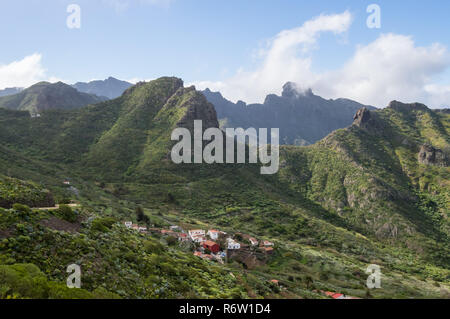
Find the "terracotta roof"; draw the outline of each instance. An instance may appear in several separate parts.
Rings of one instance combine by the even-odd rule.
[[[204,243],[204,245],[211,246],[216,245],[218,244],[214,242],[209,240],[206,240]]]

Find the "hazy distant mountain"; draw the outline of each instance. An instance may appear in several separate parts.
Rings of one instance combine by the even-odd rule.
[[[280,144],[306,145],[314,143],[323,138],[334,130],[346,127],[352,124],[353,117],[357,110],[363,107],[375,109],[371,106],[366,106],[351,100],[345,99],[328,100],[316,95],[310,90],[300,93],[296,90],[295,84],[289,82],[284,85],[282,95],[269,94],[266,98],[264,104],[247,104],[241,101],[234,103],[226,99],[218,92],[212,92],[208,89],[202,92],[215,107],[222,128],[229,127],[280,128]]]
[[[113,99],[120,96],[127,89],[133,85],[128,82],[119,80],[112,77],[107,78],[109,79],[104,80],[100,80],[92,81],[87,83],[83,82],[79,82],[73,85],[72,86],[81,92],[92,94],[99,96],[103,96],[108,98]]]
[[[14,87],[12,88],[6,88],[2,90],[0,90],[0,97],[5,96],[16,94],[21,92],[24,88]]]
[[[98,103],[107,99],[105,98],[80,92],[71,86],[60,82],[56,83],[40,82],[16,94],[0,97],[0,107],[16,110],[26,110],[34,113],[49,109],[63,109],[68,110],[78,108],[90,104]]]

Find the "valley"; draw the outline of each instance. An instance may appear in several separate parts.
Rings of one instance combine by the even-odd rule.
[[[0,297],[58,298],[82,296],[88,298],[330,298],[323,292],[332,292],[358,298],[448,298],[450,289],[450,248],[449,244],[450,172],[448,165],[450,147],[450,114],[443,112],[436,112],[421,104],[405,104],[394,101],[384,109],[360,108],[354,112],[353,124],[334,131],[308,146],[280,145],[280,170],[274,175],[260,175],[260,163],[174,164],[170,156],[172,146],[171,133],[176,127],[194,131],[194,121],[203,120],[203,128],[220,127],[215,108],[201,92],[172,76],[132,86],[117,98],[70,109],[53,108],[40,110],[40,117],[31,117],[28,111],[0,108],[0,292]],[[176,225],[185,231],[219,229],[243,244],[250,237],[274,243],[273,253],[262,258],[255,251],[253,260],[235,257],[223,264],[194,256],[199,247],[183,244],[159,232],[136,232],[124,226],[125,220],[147,228],[169,229]],[[79,264],[83,271],[82,290],[69,290],[64,287],[67,264]],[[372,264],[380,265],[382,274],[381,289],[367,289],[367,267]],[[36,210],[28,207],[59,207],[54,210]]]

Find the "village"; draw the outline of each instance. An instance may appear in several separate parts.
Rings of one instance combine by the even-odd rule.
[[[241,262],[246,265],[251,263],[245,260],[250,256],[257,255],[262,260],[270,256],[274,250],[274,243],[266,240],[259,240],[247,234],[237,233],[232,236],[223,231],[214,229],[205,230],[203,229],[192,229],[186,231],[177,225],[170,226],[169,229],[155,228],[149,228],[135,224],[129,220],[124,222],[125,227],[144,234],[157,233],[164,237],[172,237],[182,243],[192,243],[193,254],[198,257],[204,259],[218,262],[222,264],[227,262],[230,258]]]
[[[245,268],[250,268],[258,264],[257,260],[264,264],[274,252],[275,244],[267,240],[259,240],[249,235],[240,233],[236,233],[232,235],[220,230],[210,229],[207,231],[203,229],[193,229],[186,231],[177,225],[170,226],[169,229],[157,228],[149,228],[135,224],[130,221],[126,221],[122,224],[128,229],[144,234],[159,234],[164,237],[171,237],[181,243],[190,243],[192,248],[193,254],[198,257],[210,261],[215,261],[221,264],[227,263],[230,260],[234,260],[243,264]],[[326,297],[333,299],[361,299],[356,297],[346,295],[341,293],[320,290],[316,292],[321,294]],[[276,279],[271,279],[269,282],[283,290],[282,284]]]

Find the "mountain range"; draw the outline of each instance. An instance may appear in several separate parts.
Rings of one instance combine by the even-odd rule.
[[[218,92],[211,92],[208,88],[202,92],[215,107],[222,128],[233,127],[241,127],[245,129],[250,127],[259,128],[270,128],[274,127],[280,129],[280,143],[291,145],[307,145],[312,144],[321,139],[333,131],[351,125],[353,116],[359,108],[375,109],[374,107],[363,105],[354,101],[346,99],[327,100],[313,94],[311,89],[302,92],[298,90],[294,83],[289,82],[284,85],[281,96],[271,94],[266,97],[263,104],[247,104],[242,101],[234,103],[226,99]]]
[[[2,90],[0,90],[0,97],[5,96],[11,95],[19,93],[24,89],[22,88],[15,87],[11,88],[6,88]]]
[[[0,109],[0,197],[5,208],[0,213],[0,266],[10,272],[8,287],[24,297],[44,292],[53,296],[53,286],[65,281],[65,272],[57,266],[70,264],[74,258],[83,266],[84,293],[89,297],[101,295],[128,298],[181,298],[185,297],[240,298],[274,297],[283,298],[321,298],[320,291],[336,291],[360,298],[424,298],[449,296],[450,285],[450,226],[448,216],[450,209],[450,113],[434,111],[420,103],[406,104],[396,101],[380,110],[345,100],[328,101],[316,96],[310,91],[300,94],[289,84],[285,85],[282,96],[268,96],[263,106],[235,105],[237,115],[244,108],[263,108],[265,116],[281,108],[284,114],[300,114],[299,107],[316,121],[327,116],[318,110],[322,107],[335,116],[354,108],[347,123],[309,146],[285,145],[280,148],[280,170],[276,175],[260,175],[259,164],[175,164],[170,160],[171,132],[180,126],[192,130],[194,120],[203,120],[204,128],[220,126],[220,108],[210,102],[209,94],[184,85],[180,78],[166,77],[146,83],[142,82],[129,88],[118,98],[70,110],[42,108],[40,118],[31,118],[28,113],[17,109]],[[130,233],[119,224],[126,220],[142,222],[143,213],[149,226],[165,228],[175,224],[187,229],[207,228],[220,229],[241,239],[243,234],[275,243],[273,255],[261,255],[255,250],[222,266],[194,258],[189,248],[151,236]],[[82,204],[73,220],[63,211],[34,214],[25,207],[10,204],[30,204],[51,200],[50,194],[58,204],[74,200]],[[24,291],[28,278],[14,282],[10,278],[18,278],[23,262],[31,266],[44,287],[38,292]],[[383,273],[383,289],[367,291],[365,271],[369,264],[379,264]],[[310,144],[325,131],[315,131],[310,136],[299,130],[282,133],[290,144]],[[288,118],[284,115],[273,124],[253,113],[256,121],[247,123],[253,127],[281,125]],[[67,179],[78,192],[62,184]],[[283,289],[273,283],[273,278],[282,283]]]
[[[98,80],[87,82],[78,82],[73,85],[72,86],[78,90],[78,91],[103,97],[107,97],[109,99],[113,99],[119,97],[127,89],[133,85],[128,82],[119,80],[112,77],[110,77],[104,80]]]
[[[40,82],[15,94],[6,96],[0,97],[0,107],[17,110],[28,111],[33,114],[35,114],[50,109],[63,109],[68,110],[78,108],[86,105],[100,102],[106,99],[95,95],[83,93],[68,85],[61,82],[54,83]]]

